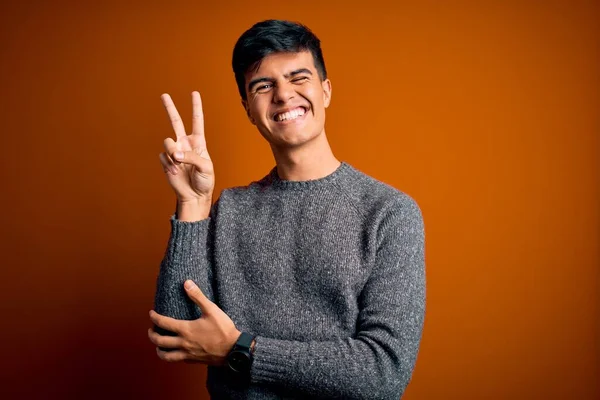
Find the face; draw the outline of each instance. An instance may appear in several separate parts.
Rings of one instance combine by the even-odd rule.
[[[245,77],[247,100],[242,101],[250,120],[271,145],[277,147],[296,147],[312,140],[324,133],[325,115],[325,109],[329,106],[331,95],[331,84],[329,80],[322,81],[314,65],[312,54],[307,51],[293,53],[275,53],[268,56],[263,59],[258,70],[246,72]]]

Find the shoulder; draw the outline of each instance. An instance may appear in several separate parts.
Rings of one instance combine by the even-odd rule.
[[[421,209],[415,199],[403,191],[391,185],[365,173],[347,163],[347,172],[342,179],[337,182],[341,190],[351,203],[362,213],[365,218],[372,220],[379,220],[388,219],[392,217],[398,217],[412,219],[422,219]]]

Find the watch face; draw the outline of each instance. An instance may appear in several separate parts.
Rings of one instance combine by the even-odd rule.
[[[229,354],[228,360],[228,364],[230,368],[236,372],[245,372],[250,369],[251,359],[249,354],[245,352],[241,351],[234,351]]]

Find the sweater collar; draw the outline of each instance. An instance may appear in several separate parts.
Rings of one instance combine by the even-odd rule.
[[[300,181],[284,180],[279,177],[276,166],[272,168],[272,169],[267,176],[268,183],[274,187],[285,189],[309,189],[315,187],[319,187],[326,185],[339,179],[350,171],[352,167],[347,163],[342,160],[340,166],[330,174],[324,177],[316,179]]]

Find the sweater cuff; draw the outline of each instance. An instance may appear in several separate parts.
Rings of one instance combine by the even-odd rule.
[[[174,214],[170,217],[171,227],[171,234],[170,236],[167,257],[172,260],[193,260],[200,256],[205,256],[206,250],[208,230],[210,218],[198,221],[191,222],[181,221],[176,218]]]
[[[256,341],[253,361],[251,371],[251,383],[280,383],[285,380],[286,376],[290,371],[296,371],[296,357],[294,357],[290,348],[285,342],[281,340],[257,336]]]

